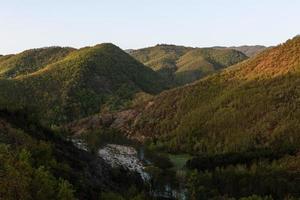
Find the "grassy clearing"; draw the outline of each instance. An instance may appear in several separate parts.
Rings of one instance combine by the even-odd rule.
[[[172,154],[168,154],[168,156],[174,167],[172,167],[176,170],[181,170],[185,165],[188,160],[192,158],[192,156],[188,154],[176,154],[178,155]]]

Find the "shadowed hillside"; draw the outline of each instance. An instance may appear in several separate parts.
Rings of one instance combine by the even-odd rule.
[[[20,199],[62,199],[74,200],[77,199],[100,199],[101,193],[112,191],[119,193],[125,193],[131,185],[140,185],[141,181],[138,176],[125,170],[120,170],[119,173],[123,173],[121,177],[117,175],[118,169],[113,169],[105,163],[103,159],[97,156],[77,148],[69,141],[64,140],[62,134],[50,130],[40,125],[37,120],[32,118],[23,112],[10,112],[6,110],[0,110],[0,167],[1,171],[0,182],[0,195],[1,199],[9,200]]]

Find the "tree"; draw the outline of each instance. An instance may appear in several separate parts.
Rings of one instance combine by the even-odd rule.
[[[60,200],[75,200],[74,193],[74,191],[71,184],[68,181],[61,179],[60,178],[58,186],[58,190],[57,199]]]
[[[43,200],[54,199],[55,195],[56,180],[55,179],[44,167],[39,167],[34,173],[34,177],[31,184],[31,188],[34,199]]]

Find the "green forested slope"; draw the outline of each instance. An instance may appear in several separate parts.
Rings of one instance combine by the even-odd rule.
[[[138,175],[133,174],[125,170],[113,169],[103,161],[100,157],[79,149],[73,146],[72,142],[65,140],[62,133],[52,131],[42,126],[37,122],[38,120],[23,112],[12,112],[5,110],[0,110],[0,199],[7,200],[14,200],[18,199],[29,200],[53,199],[62,200],[88,199],[97,200],[107,192],[114,192],[128,195],[128,189],[132,186],[142,187],[142,185]],[[119,176],[120,172],[123,176]]]
[[[166,80],[167,80],[176,86],[185,84],[190,83],[216,71],[220,69],[224,68],[242,61],[248,57],[242,53],[234,50],[228,49],[200,48],[195,48],[171,45],[157,45],[157,46],[131,51],[130,53],[132,56],[141,62],[150,67],[164,76]]]
[[[300,145],[300,128],[299,124],[300,114],[300,37],[296,38],[274,48],[266,50],[257,56],[242,63],[231,67],[220,73],[208,77],[188,86],[164,92],[156,97],[146,105],[141,105],[142,110],[132,126],[136,129],[136,133],[159,138],[155,143],[157,147],[162,147],[172,151],[184,151],[192,153],[210,152],[214,153],[238,151],[265,146],[279,145],[283,146]]]
[[[92,47],[88,47],[74,51],[58,61],[45,66],[35,63],[31,67],[16,65],[16,68],[29,69],[29,71],[11,79],[4,78],[0,79],[0,106],[12,109],[17,109],[25,107],[35,111],[46,123],[53,124],[58,124],[87,116],[98,112],[101,110],[113,110],[118,109],[126,105],[133,98],[135,94],[141,92],[153,94],[160,92],[164,86],[159,75],[135,60],[127,54],[117,47],[111,44],[102,44]],[[3,62],[11,60],[9,59]]]
[[[58,60],[62,59],[75,49],[70,48],[52,47],[46,47],[48,48],[33,49],[25,51],[19,54],[0,57],[0,77],[5,78],[12,78],[21,75],[25,75],[31,73],[40,69],[51,63],[57,62]]]
[[[251,46],[247,45],[243,45],[245,46],[231,47],[228,48],[233,49],[234,49],[243,53],[249,57],[251,57],[255,56],[267,48],[266,46],[258,45]]]
[[[213,48],[220,49],[233,49],[239,51],[243,53],[247,56],[249,57],[253,57],[255,56],[267,48],[268,48],[268,47],[260,45],[242,45],[244,46],[240,46],[224,47],[215,47]]]

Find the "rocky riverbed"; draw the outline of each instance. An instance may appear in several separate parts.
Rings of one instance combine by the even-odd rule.
[[[138,173],[145,183],[151,184],[151,177],[145,170],[145,163],[151,164],[144,157],[142,148],[139,152],[133,147],[123,145],[113,144],[107,144],[98,150],[98,156],[100,157],[108,164],[113,168],[117,167],[121,167],[131,172]],[[165,199],[175,199],[186,200],[186,194],[185,189],[175,189],[171,187],[167,182],[164,187],[158,190],[151,186],[152,190],[149,192],[153,197]],[[76,147],[86,151],[89,149],[86,144],[83,140],[79,139],[72,139],[72,141]]]
[[[113,144],[108,144],[102,148],[98,151],[98,155],[104,159],[105,161],[113,167],[123,167],[131,171],[139,173],[142,178],[145,181],[149,181],[150,177],[144,170],[145,167],[138,157],[138,153],[136,149],[132,147],[128,146],[119,145]]]

